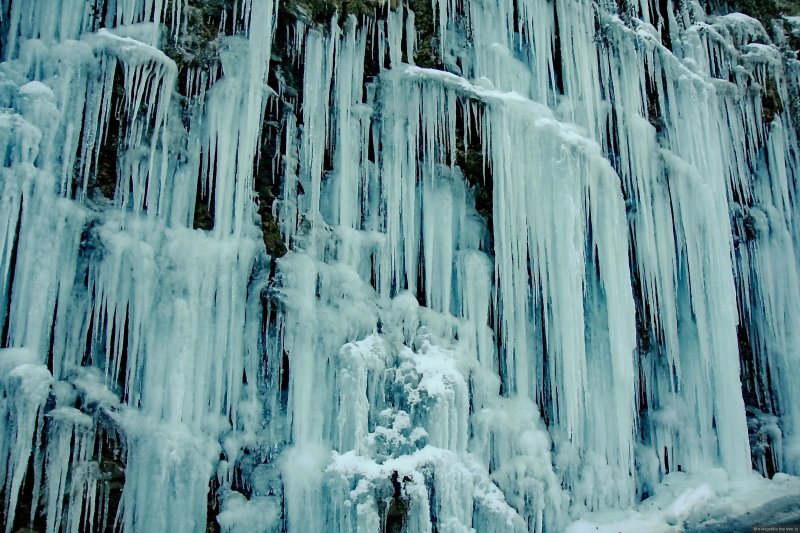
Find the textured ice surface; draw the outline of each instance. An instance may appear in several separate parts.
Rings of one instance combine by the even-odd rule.
[[[272,531],[636,531],[725,530],[800,518],[800,254],[797,106],[800,65],[781,34],[740,13],[712,18],[696,1],[434,0],[430,7],[393,3],[371,17],[339,16],[313,26],[279,14],[291,7],[271,0],[220,3],[153,0],[1,0],[0,98],[0,476],[6,532],[28,525],[48,531]],[[199,18],[218,29],[211,64],[185,64],[171,55]]]
[[[678,472],[667,475],[655,494],[629,511],[609,511],[593,513],[569,525],[566,531],[570,533],[591,532],[619,532],[630,533],[642,531],[653,532],[706,531],[723,532],[749,530],[755,525],[792,524],[800,518],[800,485],[797,478],[778,473],[771,482],[753,474],[735,480],[718,470],[708,470],[700,477]]]

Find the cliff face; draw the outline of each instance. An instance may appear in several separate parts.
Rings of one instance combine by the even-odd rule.
[[[797,217],[800,107],[800,11],[795,1],[630,0],[296,1],[250,0],[2,0],[0,84],[0,343],[0,478],[5,530],[240,531],[580,531],[625,516],[612,530],[708,528],[735,505],[743,511],[722,528],[792,517],[800,487],[800,222]]]

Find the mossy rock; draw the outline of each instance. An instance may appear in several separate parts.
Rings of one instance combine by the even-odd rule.
[[[167,56],[174,60],[180,71],[190,68],[209,69],[219,62],[219,36],[233,29],[222,27],[223,21],[227,21],[225,25],[232,25],[237,4],[236,0],[189,0],[182,8],[182,19],[186,22],[177,39],[167,31],[163,31],[162,49]]]
[[[772,122],[776,117],[780,115],[784,108],[782,100],[775,81],[771,77],[767,77],[764,89],[762,93],[762,116],[764,123],[768,124]]]
[[[378,10],[384,3],[379,0],[291,0],[281,6],[292,16],[309,24],[318,26],[322,31],[327,31],[331,20],[336,17],[341,25],[349,15],[364,16],[374,16]]]
[[[439,47],[440,43],[438,36],[438,29],[431,2],[428,0],[410,0],[409,6],[414,13],[414,17],[415,27],[417,31],[417,45],[414,57],[414,61],[417,66],[428,68],[444,69]]]
[[[800,15],[800,0],[775,0],[776,6],[782,15],[787,16],[796,16]]]
[[[277,222],[272,214],[271,208],[262,204],[259,210],[259,214],[261,219],[261,224],[264,243],[268,254],[273,257],[282,257],[288,252],[279,229]]]
[[[204,201],[198,200],[195,205],[195,209],[193,221],[193,229],[200,229],[208,231],[214,228],[214,219],[213,215]]]
[[[780,17],[781,12],[775,0],[712,0],[707,3],[707,8],[711,13],[720,14],[735,12],[743,13],[760,21],[765,28],[769,28],[771,20]]]
[[[493,226],[492,222],[493,208],[493,182],[491,173],[485,161],[482,153],[478,149],[465,148],[458,148],[456,154],[456,163],[461,170],[468,184],[475,189],[475,207],[477,212],[487,223],[488,228],[491,230]]]

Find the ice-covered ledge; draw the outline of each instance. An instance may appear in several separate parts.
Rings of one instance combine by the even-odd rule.
[[[709,532],[719,533],[750,530],[755,526],[775,526],[800,523],[800,478],[779,473],[769,480],[755,474],[736,480],[731,480],[724,471],[710,471],[691,475],[681,472],[670,473],[655,489],[655,494],[628,511],[609,511],[592,513],[574,522],[567,528],[566,533],[636,533],[646,531],[650,533]]]

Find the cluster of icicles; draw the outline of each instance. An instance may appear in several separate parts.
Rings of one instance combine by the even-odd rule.
[[[800,235],[797,211],[800,154],[790,104],[800,67],[754,20],[738,14],[708,19],[696,2],[631,0],[623,13],[612,0],[433,0],[437,53],[446,70],[416,67],[415,13],[406,5],[379,8],[382,17],[339,17],[323,28],[292,22],[287,59],[302,70],[302,87],[267,86],[280,5],[272,0],[228,1],[218,65],[181,72],[161,48],[180,37],[199,1],[135,0],[2,0],[2,60],[0,67],[0,341],[0,477],[6,533],[28,523],[51,531],[203,532],[207,519],[225,531],[558,531],[585,511],[630,507],[649,495],[669,471],[722,467],[733,479],[756,469],[800,474]],[[265,111],[280,100],[286,129],[272,167],[282,192],[271,207],[289,253],[278,260],[266,255],[254,189]],[[467,150],[481,154],[483,177],[466,179],[457,162]],[[208,199],[214,229],[191,229],[198,197]],[[479,216],[474,205],[480,188],[491,190],[492,216]],[[111,199],[94,185],[104,171],[116,177]],[[117,155],[110,171],[102,165],[112,142]]]

